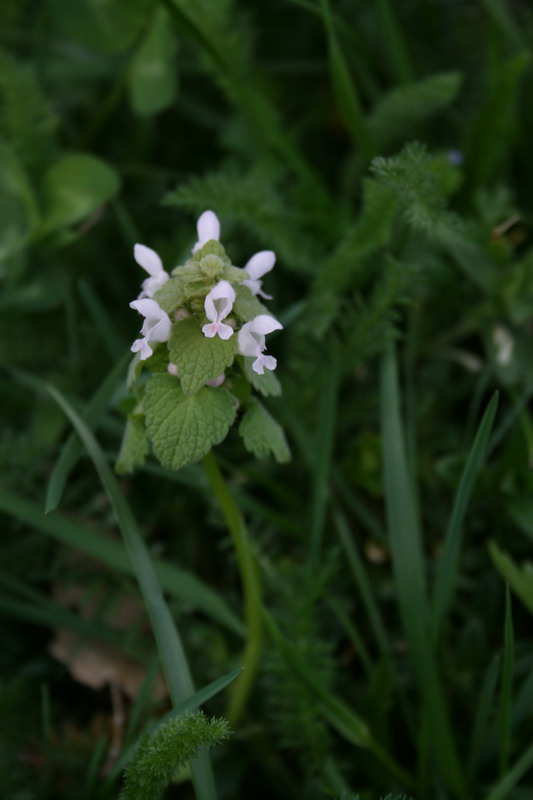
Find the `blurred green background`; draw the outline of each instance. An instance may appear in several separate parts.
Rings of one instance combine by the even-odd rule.
[[[90,462],[82,455],[63,414],[46,393],[47,381],[60,388],[96,433],[111,463],[117,458],[128,401],[123,378],[139,319],[128,307],[143,276],[132,258],[133,243],[141,242],[159,252],[167,269],[185,262],[195,241],[195,218],[208,207],[219,215],[226,252],[239,267],[257,250],[273,249],[278,262],[264,285],[285,328],[273,345],[284,393],[267,404],[285,428],[294,456],[289,466],[254,461],[233,433],[216,452],[251,531],[266,587],[267,604],[312,679],[296,669],[287,652],[265,637],[261,674],[243,723],[213,758],[220,798],[377,798],[407,791],[417,800],[531,798],[533,663],[532,641],[533,435],[530,401],[533,389],[532,68],[533,8],[524,0],[285,1],[170,0],[0,0],[0,447],[2,532],[0,566],[0,795],[11,800],[118,797],[120,783],[119,755],[169,706],[156,675],[155,649],[110,508]],[[120,482],[157,561],[178,568],[163,581],[200,687],[239,665],[242,608],[238,577],[223,523],[198,464],[169,475],[152,463]],[[375,738],[411,776],[409,785],[338,731],[313,687],[313,680],[364,716]],[[44,517],[46,489],[58,457],[66,463],[59,509]],[[434,620],[427,653],[412,620]],[[495,390],[500,393],[497,416],[479,426]],[[168,789],[168,797],[192,797],[187,780]],[[436,664],[438,689],[423,678]],[[207,708],[225,713],[219,696]]]

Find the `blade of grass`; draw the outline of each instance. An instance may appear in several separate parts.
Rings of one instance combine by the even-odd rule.
[[[178,705],[194,694],[194,685],[180,637],[166,604],[149,554],[129,506],[126,501],[101,449],[89,429],[56,388],[50,385],[47,389],[74,426],[95,466],[112,507],[125,542],[149,615],[168,686],[174,705]],[[216,800],[217,795],[209,757],[206,752],[201,752],[191,763],[191,774],[198,800]]]
[[[321,400],[318,406],[318,433],[313,462],[314,476],[311,512],[309,555],[311,567],[315,570],[321,558],[321,547],[323,536],[329,490],[329,481],[334,443],[336,414],[340,376],[339,349],[332,346],[332,356],[327,366]]]
[[[513,687],[514,661],[514,638],[511,597],[509,586],[506,585],[505,617],[504,626],[504,641],[501,684],[499,720],[498,730],[499,734],[499,777],[503,778],[508,771],[512,721]]]
[[[451,605],[457,581],[459,566],[459,558],[462,535],[462,527],[474,484],[483,463],[498,406],[498,393],[494,393],[481,421],[459,482],[445,539],[443,552],[438,564],[435,581],[435,587],[433,599],[433,616],[432,623],[434,640],[437,641],[442,624]]]
[[[471,746],[467,764],[467,773],[471,781],[475,776],[478,766],[484,741],[487,736],[487,731],[494,700],[500,668],[500,657],[496,656],[490,664],[486,672],[481,688],[476,708],[476,712],[471,739]]]
[[[372,675],[374,671],[374,664],[369,654],[363,637],[353,622],[348,615],[342,603],[337,599],[332,597],[328,599],[328,604],[338,619],[355,652],[359,658],[364,669],[368,676]]]
[[[78,459],[81,452],[81,446],[78,438],[73,432],[67,440],[55,465],[49,480],[45,503],[45,513],[47,514],[54,510],[60,503],[67,480]],[[123,379],[125,367],[132,354],[128,353],[119,358],[86,407],[84,417],[86,424],[94,430],[97,426],[108,406],[112,396],[120,380]]]
[[[525,773],[530,769],[533,764],[533,743],[515,763],[489,794],[485,800],[504,800],[508,797],[509,793]]]
[[[119,573],[133,575],[134,570],[123,544],[93,530],[88,530],[81,525],[57,513],[45,517],[39,507],[11,493],[0,492],[0,511],[13,517],[52,537],[70,547],[80,550],[97,559]],[[244,636],[244,629],[240,620],[227,605],[221,596],[191,573],[159,559],[152,559],[155,571],[163,589],[178,599],[198,609],[240,637]]]
[[[330,7],[329,0],[320,0],[320,6],[329,48],[330,70],[333,84],[341,112],[353,140],[355,144],[365,159],[370,160],[375,153],[362,110],[357,88],[352,78],[341,46],[337,36]]]
[[[526,49],[527,45],[526,41],[520,32],[507,8],[506,4],[500,0],[481,0],[482,5],[484,6],[488,16],[492,19],[502,36],[507,42],[512,50]]]
[[[378,0],[377,4],[377,8],[380,21],[380,26],[390,57],[391,64],[394,68],[395,77],[399,83],[407,84],[414,80],[414,72],[409,55],[409,51],[401,29],[395,16],[395,11],[389,0]]]
[[[409,646],[409,651],[432,728],[432,743],[439,766],[454,793],[461,797],[467,797],[463,773],[453,738],[448,711],[429,639],[429,607],[427,597],[421,534],[415,508],[405,448],[404,433],[400,413],[400,399],[394,346],[391,342],[382,358],[381,391],[381,408],[385,497],[393,566],[402,622]]]
[[[375,599],[370,580],[363,562],[360,556],[344,516],[339,511],[335,515],[335,527],[352,573],[355,585],[360,594],[370,622],[377,643],[383,655],[389,654],[390,649],[387,635],[379,607]]]

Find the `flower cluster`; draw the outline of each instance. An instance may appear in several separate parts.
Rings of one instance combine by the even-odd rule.
[[[155,251],[141,244],[134,246],[134,259],[150,276],[143,281],[139,297],[129,305],[145,318],[141,330],[141,337],[134,341],[131,350],[139,355],[140,360],[147,360],[153,353],[152,343],[167,342],[171,335],[173,322],[168,314],[173,313],[175,322],[189,316],[197,317],[202,309],[206,322],[197,321],[205,338],[227,341],[236,334],[237,340],[236,353],[254,359],[251,365],[252,371],[262,376],[265,370],[275,370],[276,358],[266,354],[266,335],[283,327],[257,300],[256,307],[259,312],[248,318],[236,310],[237,293],[240,292],[241,302],[246,301],[243,291],[252,302],[257,297],[272,299],[262,291],[262,279],[275,265],[275,253],[267,250],[254,254],[241,270],[230,265],[221,245],[213,253],[213,245],[219,242],[220,222],[212,211],[204,211],[197,223],[198,240],[192,249],[193,258],[183,267],[176,268],[171,275],[165,271],[161,259]],[[183,306],[168,313],[161,306],[156,297],[169,281],[174,281],[183,289]],[[197,289],[189,287],[205,286],[211,275],[219,275],[221,264],[229,276],[216,281],[203,297],[203,308],[198,304]],[[207,383],[217,386],[225,379],[223,374]],[[178,375],[176,365],[169,364],[169,373]]]

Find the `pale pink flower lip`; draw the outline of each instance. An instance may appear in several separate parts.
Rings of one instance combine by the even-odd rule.
[[[204,304],[206,316],[209,322],[202,327],[202,331],[206,337],[211,338],[217,335],[222,339],[226,340],[230,338],[234,332],[232,327],[222,322],[232,310],[233,303],[235,300],[235,291],[228,281],[222,280],[209,292],[205,299]]]
[[[171,320],[164,310],[160,308],[157,302],[152,299],[147,298],[143,299],[138,299],[130,303],[131,308],[138,311],[141,315],[145,317],[141,330],[142,338],[135,340],[131,348],[132,352],[140,352],[140,356],[141,360],[145,360],[151,356],[153,351],[149,344],[152,342],[165,342],[169,340],[171,329]]]
[[[252,368],[257,374],[264,375],[264,369],[273,370],[276,368],[277,362],[274,357],[263,354],[266,348],[265,336],[270,333],[276,330],[281,330],[283,327],[275,318],[269,315],[258,315],[251,321],[243,325],[238,334],[238,343],[239,353],[246,356],[255,357]]]

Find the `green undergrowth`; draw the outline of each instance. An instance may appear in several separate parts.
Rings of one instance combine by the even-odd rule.
[[[45,0],[0,2],[0,642],[0,796],[15,800],[110,800],[117,797],[216,800],[531,800],[532,780],[533,446],[533,247],[532,72],[533,10],[525,3],[483,0],[467,3],[350,3],[343,0],[284,0],[248,4],[235,0]],[[129,307],[145,275],[132,256],[135,242],[157,251],[170,277],[155,298],[172,319],[172,333],[143,363],[129,353],[141,320]],[[238,348],[238,329],[263,313],[284,326],[267,340],[278,367],[260,376]],[[221,279],[233,284],[235,337],[207,339],[201,332],[205,295]],[[262,249],[276,252],[276,266],[263,277],[264,303],[242,284],[247,259]],[[193,254],[196,219],[210,208],[222,223],[221,240]],[[223,385],[205,385],[225,373]]]

